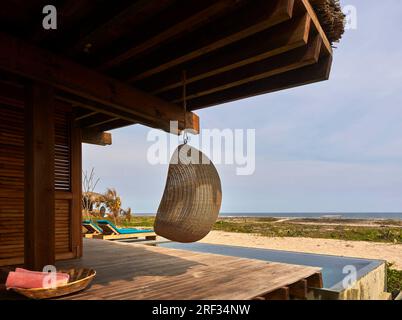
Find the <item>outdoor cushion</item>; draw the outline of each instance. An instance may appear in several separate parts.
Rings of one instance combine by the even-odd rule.
[[[100,220],[96,222],[99,224],[110,225],[111,227],[121,234],[127,234],[138,233],[153,232],[153,230],[151,229],[145,229],[127,228],[119,228],[111,222],[107,220]]]

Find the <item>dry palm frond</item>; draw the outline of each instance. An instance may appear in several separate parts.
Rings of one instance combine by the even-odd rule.
[[[116,224],[121,208],[121,199],[118,195],[116,190],[111,188],[108,188],[104,195],[104,201],[106,205],[109,209],[113,216],[115,222]]]

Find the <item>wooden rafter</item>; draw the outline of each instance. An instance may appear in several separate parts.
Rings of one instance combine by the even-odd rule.
[[[291,88],[316,82],[326,80],[328,79],[331,67],[332,60],[332,56],[322,56],[318,62],[318,63],[271,77],[243,85],[241,88],[233,88],[223,91],[194,99],[188,102],[188,106],[190,110],[194,110],[245,98]]]
[[[59,15],[59,20],[61,19],[60,23],[63,25],[63,30],[65,30],[74,22],[79,18],[83,11],[85,5],[85,1],[74,1],[68,0],[63,2],[61,6],[57,6],[58,12],[62,12],[64,14],[60,17]],[[42,24],[38,22],[40,17],[39,15],[34,27],[32,30],[30,38],[32,42],[37,43],[56,36],[56,32],[49,32],[43,28]]]
[[[78,39],[82,38],[93,30],[107,21],[111,18],[127,8],[134,1],[130,0],[123,0],[115,1],[111,7],[110,0],[98,0],[95,2],[92,0],[64,0],[59,2],[56,6],[58,13],[58,26],[57,30],[44,30],[41,23],[42,15],[40,15],[43,4],[37,4],[35,8],[29,14],[35,17],[36,21],[28,25],[28,29],[29,39],[34,43],[42,46],[56,52],[61,52],[66,56]],[[34,10],[38,14],[32,14]]]
[[[91,117],[99,113],[97,111],[93,111],[85,109],[82,110],[85,110],[82,114],[78,115],[75,116],[75,120],[77,121],[82,120],[86,118]]]
[[[84,128],[90,128],[97,127],[97,126],[112,122],[119,119],[118,117],[111,117],[101,114],[99,114],[92,117],[79,121],[78,122],[79,127]]]
[[[87,66],[87,68],[1,33],[2,50],[0,54],[0,72],[7,71],[14,75],[47,83],[56,87],[56,98],[77,106],[75,117],[80,127],[102,127],[121,126],[138,123],[169,131],[170,120],[179,120],[179,130],[187,123],[189,128],[198,128],[198,118],[192,114],[185,115],[182,106],[182,72],[186,69],[188,110],[194,110],[255,95],[271,92],[326,79],[320,73],[304,74],[310,70],[316,71],[321,68],[323,59],[330,61],[332,49],[309,0],[230,0],[180,3],[173,0],[139,0],[134,2],[124,0],[110,11],[94,6],[87,0],[77,3],[67,0],[60,7],[60,30],[46,34],[34,28],[32,19],[23,25],[24,31],[14,33],[24,39],[36,33],[32,41],[55,52],[61,52]],[[311,55],[312,38],[318,34],[322,42],[320,62]],[[103,63],[111,66],[106,76],[92,69]],[[115,79],[131,79],[137,89],[124,82]],[[79,26],[77,16],[88,18]],[[19,13],[15,13],[10,19],[20,19]],[[93,46],[85,52],[88,44]],[[92,10],[95,16],[88,16]],[[153,17],[158,23],[152,23]]]
[[[76,107],[90,110],[89,114],[101,114],[106,115],[111,117],[115,117],[119,116],[120,119],[123,119],[129,122],[136,123],[139,119],[135,116],[130,113],[118,110],[110,106],[108,106],[83,98],[69,94],[63,93],[58,93],[57,98],[61,101],[69,103]],[[75,120],[80,120],[79,117]]]
[[[321,38],[317,35],[308,46],[301,47],[280,55],[252,64],[212,77],[208,78],[203,81],[199,81],[188,87],[186,100],[190,100],[239,86],[256,81],[264,79],[293,70],[301,68],[315,63],[318,61],[322,44]],[[179,91],[175,90],[161,95],[163,99],[177,103],[182,103],[182,98]]]
[[[170,121],[178,121],[180,129],[184,129],[186,117],[197,122],[198,118],[194,115],[186,116],[182,108],[140,91],[126,84],[103,75],[65,59],[59,57],[46,51],[29,45],[5,34],[0,34],[0,43],[2,43],[2,50],[0,50],[0,69],[19,74],[26,77],[47,83],[61,90],[69,93],[112,108],[117,111],[121,111],[129,114],[143,124],[168,131],[170,127]],[[186,122],[188,129],[198,128],[198,123]]]
[[[198,59],[187,68],[187,85],[209,77],[254,63],[283,53],[307,44],[310,30],[310,19],[307,14],[260,33],[238,42],[205,58]],[[157,77],[152,77],[139,83],[140,86],[156,95],[175,88],[181,87],[182,83],[180,70],[174,68]]]
[[[110,41],[110,39],[115,39],[116,35],[126,34],[128,28],[127,26],[134,28],[145,21],[172,4],[175,0],[138,0],[100,25],[94,27],[86,32],[83,32],[78,41],[66,48],[66,54],[71,55],[88,49],[90,53],[94,49],[96,50],[105,46],[105,41]]]
[[[92,128],[95,132],[96,131],[102,132],[110,130],[124,127],[135,124],[136,123],[129,122],[125,120],[120,119],[118,120],[114,120],[114,121],[103,124],[97,126]]]
[[[162,31],[162,32],[150,37],[146,40],[127,50],[121,54],[108,61],[99,68],[101,70],[105,70],[121,63],[156,46],[159,46],[165,42],[184,33],[187,33],[201,26],[210,20],[215,16],[220,14],[240,1],[234,0],[222,0],[220,1],[212,2],[211,5],[204,9],[196,12],[191,16]]]
[[[311,5],[309,0],[301,0],[305,8],[305,9],[311,18],[318,32],[323,40],[325,47],[328,53],[328,54],[332,55],[332,47],[322,27],[314,10]]]
[[[208,30],[202,30],[202,33],[208,34],[208,38],[200,34],[197,42],[194,42],[192,37],[183,43],[184,52],[179,47],[174,50],[164,50],[163,54],[166,57],[163,62],[153,66],[129,78],[129,81],[138,81],[146,78],[178,65],[184,63],[245,38],[269,28],[275,25],[290,19],[292,16],[294,0],[289,0],[267,1],[263,1],[253,2],[251,8],[244,12],[242,10],[231,18],[224,24],[219,21],[208,26]],[[215,31],[220,29],[220,33]]]

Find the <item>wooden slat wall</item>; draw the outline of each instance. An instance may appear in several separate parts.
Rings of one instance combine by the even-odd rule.
[[[13,106],[2,102],[6,99],[1,99],[0,102],[0,265],[18,263],[20,259],[24,254],[24,199],[23,195],[24,189],[24,110],[21,104],[15,103]],[[11,100],[6,102],[11,104]]]
[[[60,107],[56,107],[55,124],[55,187],[56,191],[71,191],[71,142],[70,121],[71,111],[66,110]]]
[[[71,235],[71,202],[72,198],[71,189],[71,161],[72,157],[71,152],[71,108],[67,105],[56,103],[55,122],[55,188],[56,194],[55,209],[56,219],[55,250],[56,254],[64,254],[72,251],[70,233]]]
[[[55,250],[56,254],[62,254],[67,253],[71,251],[70,225],[71,219],[71,200],[67,199],[56,199],[55,204],[55,210],[56,216],[55,221],[56,227],[55,242],[56,240],[55,246]]]
[[[24,251],[24,88],[0,82],[0,266],[5,265],[19,264],[23,263]],[[75,204],[81,197],[73,195],[73,183],[80,185],[80,173],[76,169],[73,177],[73,150],[77,150],[78,158],[74,161],[80,163],[81,159],[80,148],[80,142],[73,138],[76,133],[72,125],[72,111],[71,106],[57,102],[55,109],[55,192],[55,212],[56,216],[55,245],[56,256],[58,260],[78,257],[81,252],[81,234],[72,228],[80,229],[80,205]]]

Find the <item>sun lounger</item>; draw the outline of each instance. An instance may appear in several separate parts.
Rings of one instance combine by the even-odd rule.
[[[119,228],[109,221],[107,220],[100,220],[96,222],[102,230],[102,234],[94,234],[92,238],[99,239],[109,240],[122,239],[132,239],[145,237],[145,239],[150,240],[156,240],[156,234],[153,230],[149,229],[124,228]]]
[[[84,237],[89,238],[93,238],[94,235],[102,234],[103,232],[103,230],[97,225],[93,222],[89,220],[84,220],[83,222],[82,220],[82,225],[87,231],[88,232],[84,233]]]

